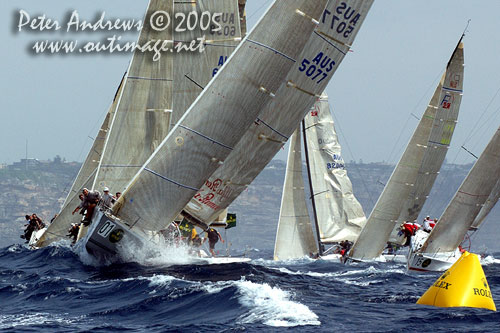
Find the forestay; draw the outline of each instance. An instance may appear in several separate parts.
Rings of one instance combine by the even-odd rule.
[[[326,9],[321,16],[320,23],[313,34],[293,68],[277,92],[275,97],[262,111],[226,160],[207,181],[185,209],[191,215],[202,221],[209,222],[239,196],[270,161],[288,139],[315,101],[325,88],[348,51],[366,16],[373,1],[350,0],[352,1],[329,1]],[[293,36],[288,31],[286,36]]]
[[[368,219],[366,224],[349,254],[351,258],[359,260],[369,260],[377,258],[382,252],[393,230],[402,222],[399,218],[403,208],[413,189],[417,187],[417,192],[418,199],[412,196],[413,206],[425,202],[425,197],[432,185],[436,175],[425,175],[426,172],[436,171],[449,145],[455,124],[462,93],[463,71],[463,46],[460,42],[455,49],[448,64],[447,69],[436,90],[406,149],[391,176]],[[415,183],[422,180],[425,184],[421,185]],[[425,163],[430,163],[430,167],[421,165]],[[430,150],[437,150],[434,152],[427,152]]]
[[[462,241],[465,235],[477,216],[485,202],[490,196],[500,177],[500,127],[495,133],[493,137],[470,171],[453,198],[450,202],[427,240],[418,252],[423,253],[451,252],[455,250]]]
[[[115,111],[118,97],[123,87],[123,78],[114,97],[113,102],[108,111],[90,150],[84,162],[58,215],[52,222],[44,233],[35,245],[37,247],[43,247],[48,245],[53,242],[66,238],[67,233],[72,223],[79,223],[82,216],[79,214],[71,214],[80,203],[79,195],[84,187],[91,188],[95,177],[98,164],[100,160],[105,140],[109,127],[109,122]]]
[[[274,260],[284,260],[312,256],[318,253],[318,247],[313,235],[312,227],[307,208],[304,189],[304,184],[302,172],[301,139],[301,135],[298,128],[290,139],[290,143],[284,184],[274,251]]]
[[[460,41],[458,47],[451,59],[446,72],[450,79],[445,86],[436,90],[435,94],[439,94],[439,105],[432,104],[427,107],[435,109],[433,117],[442,121],[433,123],[433,130],[426,146],[422,162],[416,179],[414,185],[411,189],[410,194],[403,207],[397,222],[412,221],[417,219],[430,192],[443,163],[453,134],[458,117],[462,96],[464,72],[463,59],[463,46]],[[399,224],[396,225],[392,232],[389,242],[397,242],[399,229]]]
[[[260,110],[278,94],[278,90],[309,39],[326,5],[326,1],[283,1],[276,1],[252,31],[244,40],[164,140],[133,179],[114,208],[115,215],[135,226],[151,230],[161,229],[177,215],[199,189],[207,178],[222,164],[241,137],[255,120]]]
[[[97,175],[92,188],[101,191],[103,187],[108,186],[112,193],[123,190],[151,154],[159,145],[168,133],[172,106],[172,88],[173,52],[163,52],[158,60],[153,60],[154,52],[143,52],[139,49],[134,52],[124,84],[123,90],[120,95],[116,112],[112,119],[110,129],[104,147],[103,155],[97,171]],[[143,45],[154,40],[173,41],[173,24],[163,31],[157,31],[149,25],[151,16],[157,11],[165,11],[173,18],[173,0],[151,0],[144,19],[144,25],[139,35],[138,44]],[[173,42],[168,45],[173,47]]]
[[[366,218],[360,204],[353,194],[352,185],[345,168],[345,164],[341,154],[341,148],[335,131],[333,118],[330,112],[327,94],[323,94],[305,118],[306,141],[308,150],[308,161],[311,179],[321,242],[326,243],[340,242],[344,240],[355,241],[366,222]]]

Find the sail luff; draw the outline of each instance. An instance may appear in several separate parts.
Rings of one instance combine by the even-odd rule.
[[[397,165],[371,213],[366,224],[349,254],[351,258],[358,260],[371,260],[377,258],[382,252],[392,232],[402,221],[399,220],[405,202],[409,197],[412,190],[416,185],[422,165],[425,161],[426,153],[429,147],[449,146],[456,121],[452,119],[459,110],[454,107],[461,102],[463,78],[463,46],[461,42],[454,51],[451,62],[436,90],[406,149]],[[450,114],[454,116],[448,121]],[[454,76],[458,75],[458,79]]]
[[[310,198],[312,206],[313,216],[313,228],[315,232],[317,242],[318,252],[319,255],[323,255],[323,248],[321,242],[320,230],[319,228],[316,203],[314,192],[311,172],[311,168],[309,154],[307,132],[306,125],[303,119],[301,123],[302,127],[304,148],[304,153],[305,157],[308,180],[310,191]]]
[[[498,128],[483,152],[472,168],[441,216],[428,238],[422,247],[418,252],[425,253],[450,252],[455,250],[462,241],[465,235],[479,213],[485,202],[490,196],[500,177],[500,128]]]
[[[348,176],[334,124],[328,101],[328,96],[324,93],[304,119],[307,136],[307,146],[309,151],[307,163],[311,174],[312,195],[315,200],[315,205],[318,218],[319,240],[324,243],[340,242],[345,240],[355,241],[366,221],[362,207],[353,194],[352,184]]]
[[[276,1],[252,31],[241,43],[212,80],[132,180],[113,211],[119,217],[144,229],[155,230],[161,229],[177,215],[211,174],[220,166],[265,105],[272,100],[314,30],[317,21],[326,5],[326,1]]]
[[[198,219],[208,223],[223,209],[229,206],[249,185],[265,167],[288,139],[314,103],[324,90],[329,81],[334,75],[355,39],[371,6],[372,1],[351,0],[347,1],[338,1],[330,0],[321,18],[320,23],[311,37],[294,67],[283,84],[276,93],[276,97],[262,110],[252,125],[225,161],[207,181],[184,210]],[[346,17],[340,15],[340,20],[333,20],[332,13],[346,13],[346,9],[351,14]],[[337,30],[338,27],[346,27],[349,31]]]
[[[290,141],[285,178],[280,208],[280,213],[277,230],[274,252],[274,260],[281,260],[294,259],[309,256],[313,256],[318,253],[318,249],[317,244],[314,238],[305,198],[304,185],[302,170],[301,142],[301,137],[299,127],[291,137]]]

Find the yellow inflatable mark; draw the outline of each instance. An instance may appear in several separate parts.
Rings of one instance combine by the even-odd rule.
[[[494,302],[483,270],[476,254],[464,252],[457,262],[442,275],[438,279],[416,303],[419,304],[430,305],[440,307],[464,307],[485,308],[491,310],[496,311],[496,307]]]

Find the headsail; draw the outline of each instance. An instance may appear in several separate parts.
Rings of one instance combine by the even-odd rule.
[[[326,0],[312,2],[304,0],[286,1],[281,0],[274,3],[257,25],[238,47],[215,77],[204,90],[133,179],[114,208],[114,213],[123,220],[146,229],[155,230],[161,229],[176,216],[199,189],[207,178],[224,162],[230,152],[256,118],[260,110],[278,94],[278,90],[310,37],[326,5]]]
[[[463,78],[463,44],[459,42],[448,64],[447,69],[397,166],[391,176],[368,219],[367,223],[353,247],[349,255],[352,258],[360,260],[369,260],[377,258],[382,252],[394,228],[404,221],[399,220],[405,202],[409,209],[416,205],[420,206],[415,211],[419,210],[432,186],[445,153],[450,143],[452,134],[455,126],[458,112],[458,106],[461,102]],[[419,185],[416,181],[424,183]],[[429,162],[429,166],[424,165]]]
[[[290,139],[290,143],[284,184],[277,232],[274,251],[274,260],[283,260],[311,256],[318,253],[318,247],[314,237],[306,203],[302,170],[301,141],[300,129],[297,129]]]
[[[453,198],[450,202],[426,241],[422,247],[418,252],[423,253],[450,252],[455,250],[462,241],[465,235],[479,213],[483,205],[490,196],[500,177],[500,127],[495,133],[483,152],[470,171]]]
[[[308,162],[311,172],[311,179],[321,242],[326,243],[339,242],[344,240],[355,241],[367,221],[362,208],[353,193],[352,185],[347,173],[341,153],[341,148],[335,130],[333,118],[330,112],[327,94],[323,94],[305,118],[305,123],[308,153]]]
[[[210,177],[184,210],[201,221],[209,222],[218,215],[220,211],[229,206],[247,187],[270,161],[288,139],[318,97],[322,92],[347,53],[367,14],[373,1],[352,0],[348,1],[336,1],[330,0],[322,16],[319,24],[287,78],[276,93],[276,97],[264,108],[255,121],[221,166]]]
[[[54,219],[45,232],[40,238],[35,245],[37,247],[43,247],[48,245],[53,242],[66,238],[67,232],[72,223],[78,223],[82,219],[80,214],[71,215],[73,211],[80,203],[79,195],[84,187],[91,188],[96,175],[97,167],[101,157],[105,139],[107,135],[109,127],[109,122],[115,111],[117,103],[117,97],[121,92],[123,85],[123,77],[113,101],[108,111],[91,148],[85,160],[57,217]]]

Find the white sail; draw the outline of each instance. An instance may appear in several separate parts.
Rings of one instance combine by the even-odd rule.
[[[105,139],[107,135],[109,127],[109,122],[116,108],[117,102],[117,97],[120,93],[123,86],[123,78],[112,103],[91,148],[76,178],[61,210],[56,217],[48,227],[46,231],[39,239],[35,245],[37,247],[43,247],[48,245],[53,242],[66,238],[68,230],[72,223],[79,223],[81,219],[81,214],[71,214],[80,203],[79,195],[84,187],[91,188],[96,174],[97,167],[101,157]]]
[[[204,52],[186,52],[174,53],[173,84],[173,110],[171,123],[175,125],[229,57],[241,40],[241,29],[240,25],[238,0],[199,0],[195,2],[175,2],[175,13],[185,13],[186,17],[194,14],[188,14],[195,12],[201,17],[204,13],[221,13],[217,21],[222,26],[218,31],[208,30],[202,30],[200,23],[192,30],[188,29],[186,21],[176,29],[181,31],[174,31],[175,41],[185,43],[205,37]]]
[[[421,165],[434,158],[433,167],[437,167],[440,158],[444,158],[444,154],[438,158],[435,153],[427,153],[428,150],[448,149],[455,124],[462,93],[463,75],[463,44],[459,42],[448,64],[447,69],[432,98],[407,147],[378,200],[366,224],[349,254],[350,257],[359,260],[369,260],[377,258],[382,252],[394,228],[402,222],[399,218],[405,204],[416,185],[419,175],[426,178],[424,182],[425,191],[435,176],[431,175],[425,176],[420,173],[424,170],[432,170]],[[414,196],[413,203],[426,199],[421,197],[416,201]]]
[[[490,196],[500,177],[500,127],[495,133],[491,140],[470,171],[453,198],[450,202],[426,241],[422,247],[418,252],[426,253],[451,252],[455,250],[462,241],[465,235],[477,216],[486,201]]]
[[[352,185],[345,168],[345,164],[341,154],[341,148],[335,131],[333,119],[329,107],[328,98],[324,93],[305,118],[305,125],[308,154],[308,161],[318,224],[320,237],[322,243],[340,242],[344,240],[355,241],[366,222],[366,217],[360,204],[353,194]]]
[[[489,213],[494,207],[495,205],[498,201],[500,197],[500,179],[499,179],[496,184],[490,195],[479,212],[471,226],[470,229],[478,229],[485,219]]]
[[[172,107],[173,52],[163,52],[158,60],[154,61],[152,52],[143,52],[139,49],[134,52],[124,83],[123,90],[119,97],[117,109],[112,119],[110,129],[104,147],[103,153],[92,188],[101,191],[103,187],[109,187],[112,193],[121,192],[151,154],[159,145],[165,137],[169,130]],[[144,24],[138,39],[138,44],[143,45],[152,40],[173,40],[173,24],[163,31],[158,31],[150,27],[151,15],[158,11],[164,11],[174,18],[173,5],[173,0],[150,0],[144,20]]]
[[[290,139],[290,143],[284,184],[274,251],[274,260],[284,260],[311,256],[318,253],[318,247],[313,235],[312,227],[306,203],[302,170],[301,141],[300,129],[297,129]]]
[[[326,5],[326,1],[280,1],[275,2],[252,31],[237,48],[215,77],[207,86],[133,179],[114,208],[114,212],[118,217],[144,229],[153,230],[161,229],[177,215],[204,183],[208,176],[220,166],[248,128],[253,124],[260,110],[278,94],[278,89],[286,78],[312,33]]]
[[[230,205],[248,186],[270,161],[288,139],[318,97],[322,92],[347,53],[366,16],[373,1],[352,0],[348,1],[332,1],[328,2],[327,8],[323,13],[319,25],[285,81],[276,93],[276,97],[265,107],[223,164],[210,177],[184,210],[199,220],[209,223],[222,210]]]

